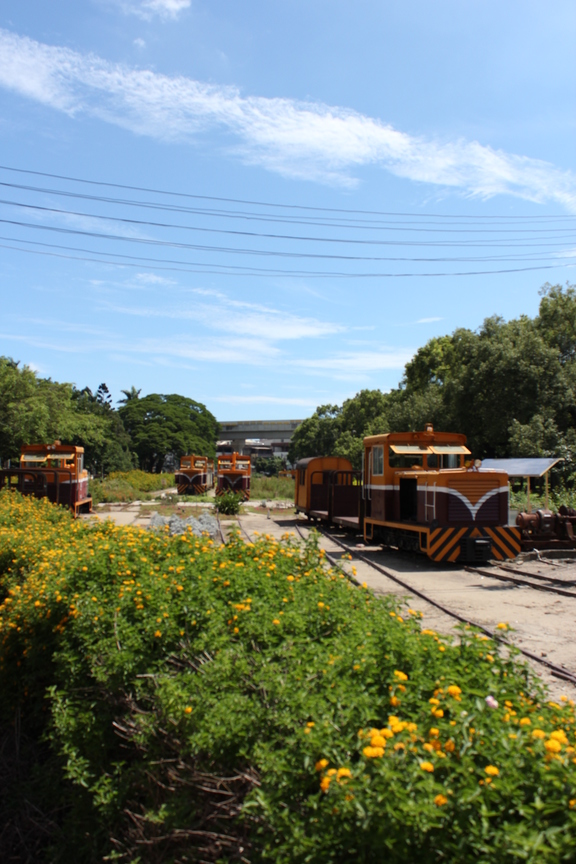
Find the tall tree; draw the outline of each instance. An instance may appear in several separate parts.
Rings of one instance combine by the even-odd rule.
[[[175,394],[168,395],[151,394],[142,398],[128,400],[118,411],[126,429],[131,437],[133,449],[137,453],[140,467],[147,471],[160,472],[164,468],[175,467],[180,456],[192,452],[213,456],[215,452],[215,446],[218,429],[216,418],[200,403],[188,398]]]

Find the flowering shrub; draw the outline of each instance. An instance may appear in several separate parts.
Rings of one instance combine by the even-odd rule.
[[[5,736],[12,735],[16,717],[22,741],[46,740],[49,747],[35,753],[22,791],[22,779],[10,777],[8,801],[33,800],[35,823],[52,804],[43,854],[46,860],[76,862],[111,860],[151,862],[203,861],[342,862],[567,862],[576,859],[576,790],[575,718],[573,702],[550,703],[529,670],[493,641],[464,626],[453,641],[421,627],[418,614],[351,584],[338,570],[329,568],[315,540],[303,548],[288,537],[281,543],[266,535],[250,545],[236,536],[225,548],[189,534],[174,537],[133,528],[75,522],[66,511],[43,502],[2,492],[0,500],[0,714]],[[23,818],[20,811],[9,816],[8,826]]]

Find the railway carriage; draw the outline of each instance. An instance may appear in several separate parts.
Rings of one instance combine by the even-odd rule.
[[[296,511],[304,513],[311,519],[337,523],[344,518],[356,520],[356,524],[347,527],[359,527],[358,519],[360,498],[360,473],[353,470],[352,465],[348,459],[341,457],[312,457],[298,461],[295,466],[295,499]]]
[[[217,457],[217,472],[216,495],[220,496],[230,491],[240,495],[247,502],[250,498],[251,464],[251,457],[235,453],[221,454]]]
[[[185,494],[194,495],[205,494],[209,489],[213,488],[214,482],[214,461],[205,456],[187,455],[181,457],[179,470],[175,476],[175,481],[179,494]]]
[[[84,468],[84,447],[71,445],[64,445],[57,441],[51,444],[22,445],[19,467],[0,469],[0,488],[7,488],[39,498],[45,497],[54,503],[69,507],[76,517],[80,512],[92,512],[92,499],[88,492],[88,472]]]

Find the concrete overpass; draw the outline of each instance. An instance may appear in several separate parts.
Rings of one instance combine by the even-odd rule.
[[[275,420],[255,421],[219,421],[221,429],[219,435],[220,440],[230,441],[233,449],[238,452],[242,452],[248,440],[260,439],[278,444],[285,443],[286,447],[281,449],[288,449],[288,445],[295,430],[303,420]]]

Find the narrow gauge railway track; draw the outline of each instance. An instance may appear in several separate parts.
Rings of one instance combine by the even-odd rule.
[[[352,548],[322,529],[315,527],[317,531],[323,536],[340,547],[345,551],[408,591],[412,595],[417,596],[455,620],[474,627],[493,639],[515,649],[528,658],[546,667],[554,677],[564,680],[576,686],[576,674],[560,667],[526,649],[521,648],[503,637],[499,632],[494,632],[480,624],[464,617],[440,603],[425,593],[416,588],[382,566],[373,561],[365,555]],[[342,566],[335,558],[326,553],[326,557],[333,566]],[[302,539],[306,539],[300,527],[296,522],[296,529]],[[484,572],[476,568],[468,568],[464,569],[474,572]],[[349,579],[358,585],[359,581],[346,574]],[[531,583],[527,583],[532,587],[537,587]],[[576,592],[569,595],[576,597]],[[486,571],[489,575],[493,575],[490,571]]]
[[[492,568],[484,568],[465,566],[466,572],[478,573],[490,578],[515,584],[519,587],[529,587],[538,590],[558,594],[562,596],[576,598],[576,582],[572,580],[564,580],[532,573],[526,573],[514,568],[503,565],[499,565]],[[575,586],[572,590],[559,586],[562,585]],[[520,574],[520,579],[516,574]]]
[[[222,543],[227,544],[227,538],[224,532],[219,515],[220,514],[216,513],[216,517],[218,525],[218,528]],[[237,521],[238,528],[248,542],[252,543],[253,541],[239,519]]]

